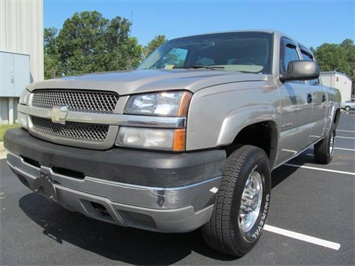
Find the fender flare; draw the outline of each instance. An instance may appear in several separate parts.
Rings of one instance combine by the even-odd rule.
[[[271,140],[270,139],[271,151],[270,158],[271,167],[275,161],[278,148],[278,141],[280,137],[279,122],[280,117],[275,108],[266,104],[261,106],[251,106],[240,109],[233,110],[233,111],[228,113],[224,119],[221,127],[217,141],[217,146],[227,146],[233,143],[233,142],[240,132],[247,127],[256,124],[264,122],[271,124],[273,126]]]

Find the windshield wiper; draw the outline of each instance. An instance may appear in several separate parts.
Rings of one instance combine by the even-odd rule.
[[[194,66],[182,67],[174,67],[174,69],[209,69],[213,70],[218,69],[225,69],[225,67],[221,66],[217,66],[209,65],[211,66],[199,65],[192,65]]]

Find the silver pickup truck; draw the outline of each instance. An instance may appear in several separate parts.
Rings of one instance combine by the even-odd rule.
[[[150,55],[135,71],[93,74],[49,80],[29,85],[23,92],[18,107],[20,128],[7,131],[4,144],[8,152],[7,163],[23,184],[68,209],[105,222],[159,232],[187,232],[201,227],[203,237],[209,246],[236,257],[247,254],[260,238],[270,205],[271,171],[314,145],[315,161],[324,164],[331,162],[334,152],[335,131],[340,116],[339,91],[321,85],[318,80],[319,70],[311,51],[296,41],[279,32],[271,31],[241,31],[201,35],[175,39],[167,42]]]

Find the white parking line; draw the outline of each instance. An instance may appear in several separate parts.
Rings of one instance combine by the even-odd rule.
[[[349,151],[354,151],[355,153],[355,149],[341,148],[335,147],[336,150],[340,150]]]
[[[336,150],[340,150],[351,151],[355,151],[355,149],[344,148],[336,147],[335,148]],[[309,150],[314,150],[314,148],[312,147],[310,147]],[[311,153],[307,154],[305,155],[311,155],[309,154]],[[313,153],[312,154],[313,156]]]
[[[342,174],[355,176],[355,173],[351,172],[341,171],[329,169],[320,168],[301,165],[290,164],[286,163],[287,164],[283,164],[286,166],[298,168],[308,169],[313,170],[329,172]]]
[[[346,132],[355,133],[355,131],[345,130],[340,130],[338,129],[335,131],[339,132],[337,131],[342,132]]]
[[[271,232],[288,237],[306,242],[325,247],[331,249],[335,250],[339,250],[341,246],[340,244],[321,239],[306,235],[287,230],[268,225],[264,225],[264,230]]]
[[[336,138],[347,139],[354,139],[355,141],[355,137],[348,137],[340,136],[336,136]]]

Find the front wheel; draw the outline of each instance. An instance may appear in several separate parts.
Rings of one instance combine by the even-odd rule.
[[[208,245],[217,250],[230,255],[240,257],[248,253],[258,241],[261,235],[266,219],[269,207],[271,184],[271,178],[269,162],[268,158],[264,151],[255,146],[240,146],[228,157],[226,167],[216,199],[212,216],[209,222],[202,227],[203,237]]]
[[[349,112],[351,109],[351,107],[350,106],[346,106],[345,109],[345,110]]]

